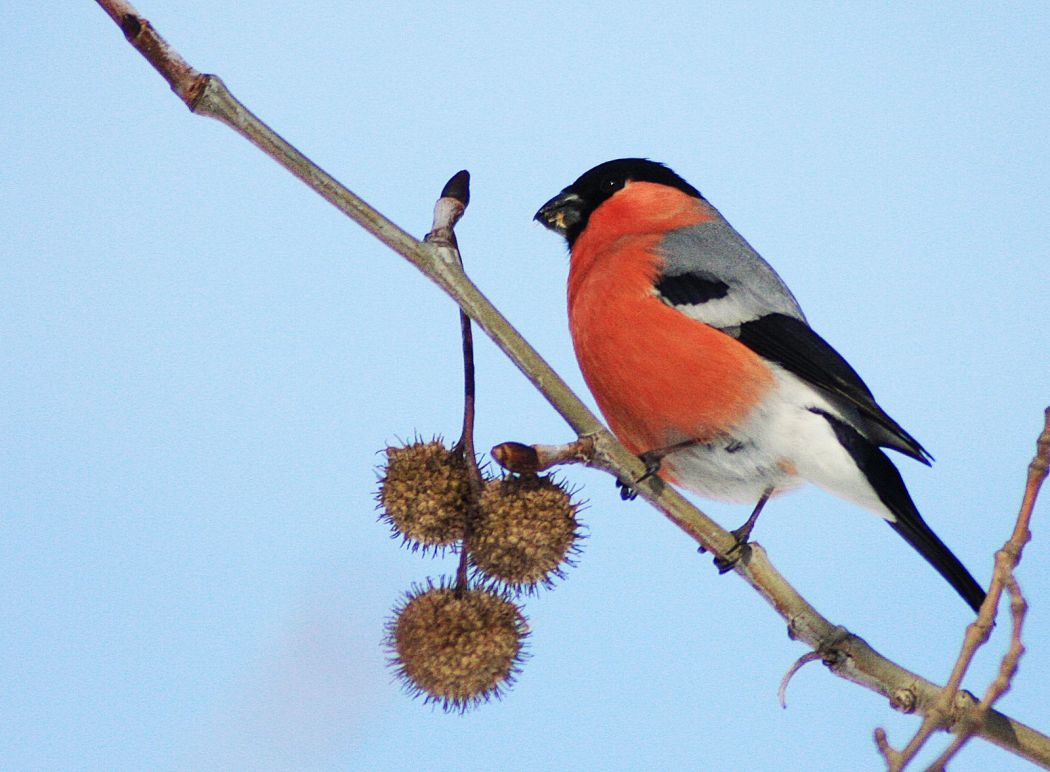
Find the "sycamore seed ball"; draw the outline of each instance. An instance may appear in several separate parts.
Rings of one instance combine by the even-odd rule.
[[[576,543],[580,536],[576,513],[578,508],[565,488],[548,476],[522,476],[489,481],[483,490],[476,520],[472,524],[469,542],[470,558],[476,569],[497,582],[513,589],[533,588],[538,584],[549,586],[555,577],[561,577],[563,565],[571,565],[570,555],[578,550]]]
[[[438,702],[447,711],[462,711],[502,693],[512,682],[522,660],[522,646],[527,633],[527,625],[519,607],[501,595],[486,589],[468,589],[460,591],[450,587],[428,585],[409,593],[403,606],[397,610],[388,627],[387,645],[392,654],[392,663],[408,691],[416,695],[424,695],[427,702]]]
[[[395,534],[399,534],[415,548],[445,547],[463,538],[465,527],[469,487],[465,463],[460,453],[445,447],[440,441],[417,442],[401,447],[386,448],[386,462],[377,498],[383,510],[382,518],[390,523]]]

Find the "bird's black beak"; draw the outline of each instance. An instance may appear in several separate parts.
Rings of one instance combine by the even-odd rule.
[[[582,220],[582,199],[575,192],[565,189],[542,206],[533,218],[557,234],[567,238],[569,230]]]

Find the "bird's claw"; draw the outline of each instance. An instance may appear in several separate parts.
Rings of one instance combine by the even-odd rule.
[[[637,497],[638,493],[637,489],[631,484],[618,479],[614,482],[619,490],[621,499],[625,501],[633,500]]]
[[[713,558],[713,562],[720,575],[724,575],[733,569],[744,554],[738,545],[733,551],[739,551],[741,554],[733,556],[721,557],[717,556]]]
[[[750,546],[748,540],[750,532],[750,528],[745,529],[744,527],[730,531],[734,538],[734,544],[725,554],[725,556],[715,556],[712,561],[720,574],[725,574],[732,570],[739,561],[744,558],[750,551]]]
[[[620,495],[622,500],[634,500],[638,496],[637,486],[658,473],[661,467],[661,461],[664,454],[659,451],[649,451],[639,455],[639,459],[645,464],[645,472],[633,483],[628,483],[618,479],[615,483],[620,490]]]

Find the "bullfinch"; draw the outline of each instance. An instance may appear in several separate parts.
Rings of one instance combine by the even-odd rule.
[[[541,207],[535,219],[566,239],[569,248],[568,315],[574,348],[584,378],[612,431],[628,449],[644,458],[648,468],[670,482],[715,499],[757,503],[749,520],[733,533],[742,548],[767,498],[809,482],[881,516],[949,582],[975,612],[986,596],[972,576],[922,519],[896,467],[880,448],[889,448],[928,465],[932,459],[922,446],[877,404],[870,390],[844,358],[810,327],[794,296],[776,272],[694,187],[661,163],[627,157],[595,166]]]

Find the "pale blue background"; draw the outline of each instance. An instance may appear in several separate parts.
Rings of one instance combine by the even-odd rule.
[[[429,282],[222,125],[191,116],[95,4],[4,3],[0,28],[2,170],[0,174],[0,766],[7,768],[295,768],[374,770],[880,769],[871,731],[881,724],[900,745],[918,722],[811,664],[792,681],[787,712],[775,702],[779,678],[804,648],[788,640],[783,622],[735,577],[720,577],[692,543],[642,503],[621,504],[608,477],[574,469],[566,475],[585,491],[590,536],[579,566],[558,589],[529,602],[532,658],[508,698],[464,716],[446,716],[400,694],[378,645],[388,608],[411,583],[453,568],[403,551],[374,518],[376,452],[400,436],[456,433],[461,416],[455,308]],[[885,406],[938,457],[933,471],[905,460],[900,465],[925,516],[983,583],[1012,523],[1050,389],[1047,222],[1050,205],[1050,6],[1040,2],[1001,4],[828,3],[568,4],[225,3],[142,0],[140,9],[200,69],[220,73],[238,96],[300,148],[410,231],[423,235],[441,184],[463,166],[473,173],[473,202],[458,234],[475,280],[570,381],[581,388],[563,317],[564,247],[530,219],[540,203],[595,163],[627,154],[663,159],[698,187],[787,279],[818,330],[853,362]],[[947,675],[970,613],[948,586],[875,517],[810,490],[774,502],[756,532],[777,565],[819,609],[906,666],[939,681]],[[1032,604],[1021,671],[1003,709],[1050,732],[1050,511],[1043,502],[1019,577]],[[569,440],[564,424],[487,341],[479,344],[479,442]],[[955,769],[1016,769],[1021,762],[983,743],[973,743]],[[983,692],[1005,643],[1001,629],[966,683]],[[747,508],[702,503],[721,522],[737,526]]]

